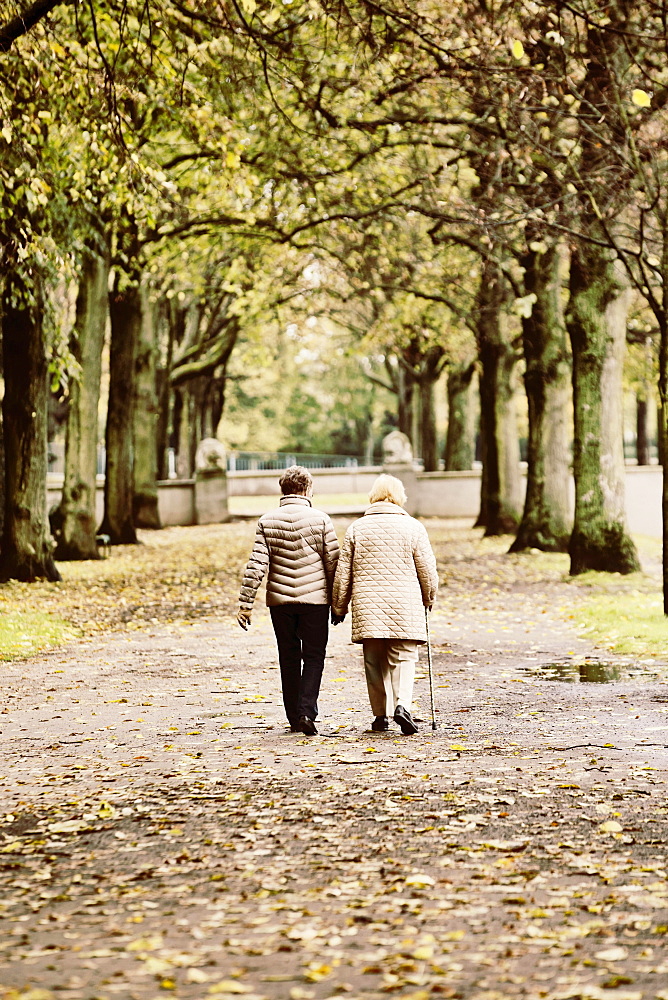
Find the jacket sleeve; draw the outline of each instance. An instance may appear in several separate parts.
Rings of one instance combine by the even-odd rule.
[[[413,553],[415,565],[422,592],[423,605],[427,606],[433,604],[438,588],[438,575],[435,556],[430,543],[427,532],[423,525],[418,522],[418,530],[416,542]]]
[[[340,554],[340,550],[338,541],[331,518],[327,517],[323,525],[323,563],[327,580],[327,587],[330,597],[332,593],[335,575]]]
[[[245,569],[239,599],[240,607],[246,610],[252,609],[257,591],[269,566],[269,551],[261,522],[257,526],[254,544],[252,551]]]
[[[341,617],[347,613],[352,593],[352,567],[354,548],[354,539],[353,526],[351,526],[346,533],[336,569],[332,594],[332,612]]]

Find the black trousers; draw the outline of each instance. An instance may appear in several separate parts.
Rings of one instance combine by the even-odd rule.
[[[291,603],[269,607],[277,643],[284,704],[289,724],[296,726],[300,717],[304,716],[312,720],[317,719],[318,709],[317,702],[324,665],[329,623],[329,606],[300,603]]]

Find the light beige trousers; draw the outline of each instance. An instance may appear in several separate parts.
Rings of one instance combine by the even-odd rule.
[[[410,712],[411,708],[416,665],[418,660],[418,642],[411,640],[377,639],[362,640],[365,671],[370,703],[374,716],[392,716],[399,703]]]

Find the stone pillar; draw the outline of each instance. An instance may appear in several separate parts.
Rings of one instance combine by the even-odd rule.
[[[226,461],[226,454],[221,444],[214,438],[205,438],[199,444],[196,455],[195,490],[195,516],[197,524],[223,523],[229,519]]]

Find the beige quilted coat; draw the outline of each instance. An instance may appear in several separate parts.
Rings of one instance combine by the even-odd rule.
[[[264,514],[258,521],[254,546],[244,573],[239,602],[242,609],[250,610],[264,575],[268,572],[266,604],[272,606],[289,603],[301,603],[325,605],[330,603],[332,585],[339,555],[339,545],[331,520],[327,514],[312,507],[309,499],[305,496],[289,495],[281,498],[279,508]]]
[[[345,615],[352,600],[352,640],[357,643],[368,638],[390,638],[426,642],[425,606],[433,603],[439,585],[435,559],[425,527],[401,507],[391,502],[378,502],[370,506],[362,517],[347,529],[335,577],[331,610],[337,615]]]

